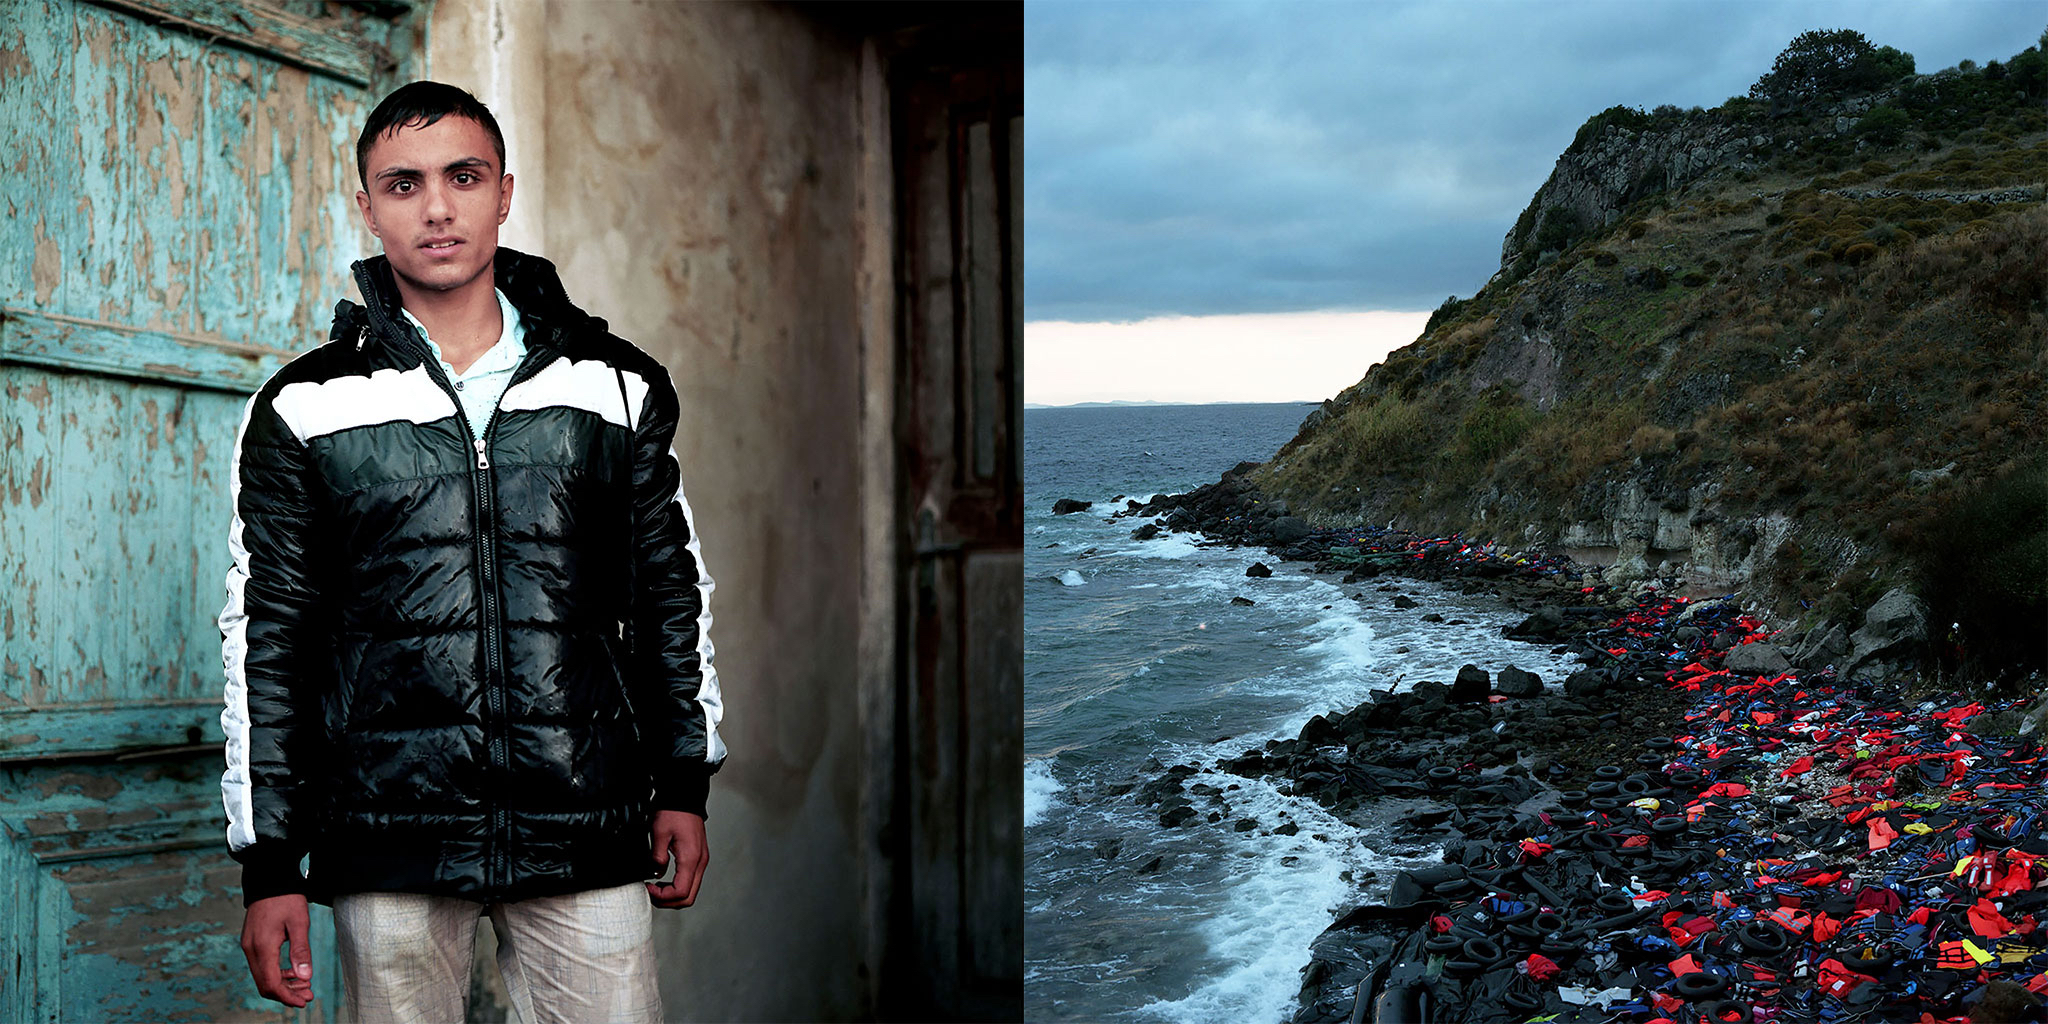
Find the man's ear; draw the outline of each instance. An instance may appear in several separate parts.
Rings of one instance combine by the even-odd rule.
[[[509,215],[509,211],[514,185],[514,178],[512,174],[506,172],[501,179],[501,191],[497,222],[502,225]]]
[[[364,223],[373,236],[381,238],[372,213],[367,191],[359,190],[356,194],[356,203]]]

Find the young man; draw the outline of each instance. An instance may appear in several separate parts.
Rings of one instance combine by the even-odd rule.
[[[708,780],[724,760],[706,575],[673,447],[678,395],[664,366],[570,303],[550,262],[496,245],[514,191],[497,122],[481,103],[455,87],[420,81],[396,90],[370,114],[358,143],[359,211],[386,253],[353,264],[364,303],[338,302],[329,343],[284,365],[249,402],[234,447],[228,600],[219,620],[224,639],[227,839],[245,874],[244,952],[260,993],[296,1008],[311,1000],[307,899],[333,903],[346,998],[356,1021],[462,1019],[478,916],[493,916],[507,988],[522,1019],[658,1020],[659,1016],[649,908],[690,906],[708,860],[703,820]]]

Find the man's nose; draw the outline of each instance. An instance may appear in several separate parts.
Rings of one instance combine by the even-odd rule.
[[[428,183],[426,187],[425,203],[422,209],[423,216],[430,221],[443,221],[449,219],[453,212],[453,205],[446,186],[438,183]]]

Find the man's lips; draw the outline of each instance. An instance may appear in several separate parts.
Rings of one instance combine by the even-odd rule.
[[[445,239],[423,243],[420,247],[422,251],[441,256],[451,255],[459,251],[465,242],[459,239]]]

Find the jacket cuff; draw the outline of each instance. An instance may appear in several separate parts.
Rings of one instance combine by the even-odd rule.
[[[715,769],[710,764],[687,762],[669,768],[664,777],[656,780],[655,809],[679,811],[707,817],[706,807],[710,777]]]
[[[242,882],[245,908],[258,900],[282,895],[307,894],[306,880],[299,870],[301,854],[278,850],[258,850],[253,847],[244,852],[241,858],[243,870]]]

